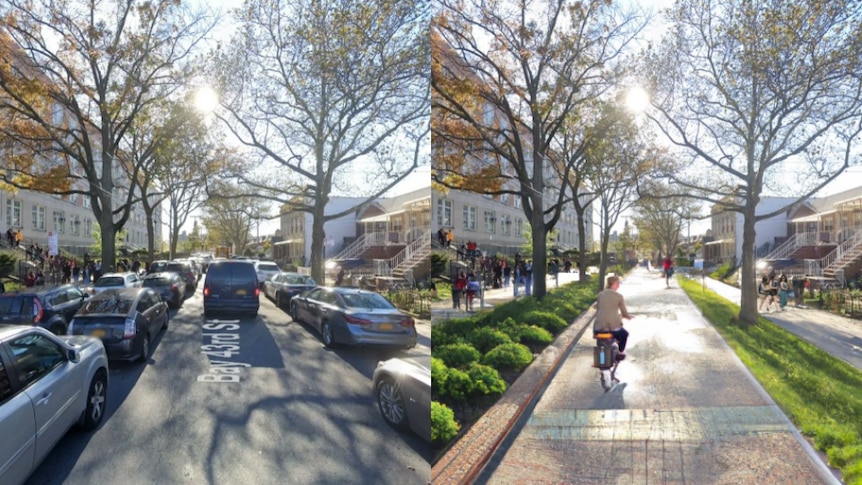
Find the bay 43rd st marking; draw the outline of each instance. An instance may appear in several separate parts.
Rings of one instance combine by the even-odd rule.
[[[198,376],[196,381],[210,383],[233,383],[240,382],[242,369],[250,367],[250,364],[232,360],[240,356],[240,335],[238,331],[240,327],[238,320],[229,321],[209,320],[201,327],[203,329],[201,351],[209,359],[210,365],[209,372]]]

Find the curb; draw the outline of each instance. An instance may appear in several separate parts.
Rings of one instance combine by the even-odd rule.
[[[531,403],[535,400],[568,356],[587,328],[595,313],[594,304],[583,313],[550,345],[535,359],[496,403],[442,456],[434,464],[431,471],[430,482],[435,484],[465,484],[473,482],[515,426]]]

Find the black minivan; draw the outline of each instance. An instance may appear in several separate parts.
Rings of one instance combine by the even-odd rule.
[[[0,294],[0,324],[32,325],[42,327],[57,335],[66,335],[68,323],[91,295],[72,284],[59,285],[27,287],[19,290]]]
[[[240,260],[211,261],[206,274],[203,293],[203,301],[204,315],[208,316],[215,313],[239,313],[256,317],[259,309],[259,289],[256,271],[252,261]]]

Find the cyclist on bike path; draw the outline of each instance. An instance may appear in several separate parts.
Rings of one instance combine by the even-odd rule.
[[[613,334],[619,345],[620,358],[626,357],[624,353],[629,332],[623,328],[623,324],[622,319],[632,319],[632,315],[627,312],[623,295],[617,291],[620,285],[620,278],[617,276],[608,276],[607,281],[606,288],[597,295],[596,309],[597,307],[594,323],[594,335],[603,332],[609,332]]]

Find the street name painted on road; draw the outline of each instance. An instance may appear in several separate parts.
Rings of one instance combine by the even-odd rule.
[[[201,351],[210,361],[209,373],[197,376],[197,382],[216,383],[233,383],[240,382],[242,369],[252,366],[247,363],[224,360],[240,355],[240,334],[235,332],[240,329],[239,320],[224,321],[214,320],[207,320],[203,327]]]

